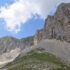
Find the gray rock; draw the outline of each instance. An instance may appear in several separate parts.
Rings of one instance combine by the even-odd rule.
[[[69,42],[70,42],[70,3],[63,3],[59,5],[55,14],[53,15],[55,16],[47,16],[49,17],[45,20],[45,24],[43,29],[42,30],[38,30],[35,36],[35,42],[37,39],[37,42],[44,39],[56,39],[63,40]]]

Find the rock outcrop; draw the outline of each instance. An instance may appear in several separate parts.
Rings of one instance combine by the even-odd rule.
[[[48,17],[45,21],[44,29],[40,30],[38,30],[35,36],[34,41],[37,41],[38,42],[43,39],[54,39],[52,38],[61,40],[65,41],[70,42],[70,3],[63,3],[59,5],[55,14],[53,15],[55,16],[48,16]]]

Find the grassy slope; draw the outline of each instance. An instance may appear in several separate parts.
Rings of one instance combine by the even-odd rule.
[[[55,70],[70,70],[70,68],[69,67],[65,67],[65,65],[61,63],[60,59],[56,57],[55,56],[48,53],[43,53],[45,52],[39,53],[41,52],[37,53],[37,50],[35,53],[33,50],[27,54],[27,56],[20,57],[16,58],[17,59],[13,62],[8,64],[8,68],[9,66],[8,70],[43,70],[45,67],[45,69],[48,68]],[[40,52],[40,49],[36,49],[39,50]],[[41,49],[41,51],[42,51],[42,50]]]

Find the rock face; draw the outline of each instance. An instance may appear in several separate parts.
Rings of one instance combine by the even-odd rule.
[[[37,31],[35,36],[34,39],[34,45],[38,45],[36,44],[43,39],[44,35],[44,30],[42,29]]]
[[[62,40],[69,42],[70,42],[70,3],[63,3],[59,5],[55,14],[53,15],[55,16],[48,16],[48,17],[45,21],[44,29],[40,30],[37,31],[36,35],[34,40],[36,41],[37,39],[37,43],[38,42],[43,39],[54,39],[52,38]]]

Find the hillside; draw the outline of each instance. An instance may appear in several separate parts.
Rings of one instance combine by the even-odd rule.
[[[27,52],[26,55],[22,56],[18,56],[13,62],[8,64],[9,65],[4,66],[9,70],[18,70],[16,69],[23,70],[40,70],[38,69],[42,70],[46,69],[47,70],[51,70],[49,69],[54,70],[70,70],[70,53],[69,55],[70,51],[69,49],[70,45],[70,44],[65,42],[63,42],[56,40],[45,40],[41,41],[38,45],[34,46],[36,48],[34,48],[30,51]]]

